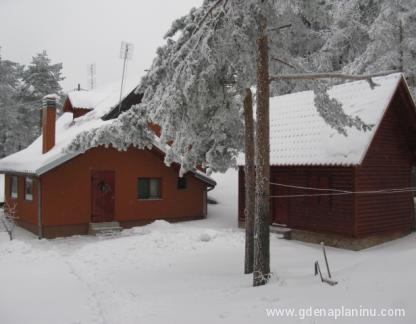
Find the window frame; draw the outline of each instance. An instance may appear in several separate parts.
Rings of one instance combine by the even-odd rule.
[[[25,201],[33,201],[34,195],[33,177],[27,176],[25,176],[24,183],[24,195]],[[30,192],[28,192],[28,188],[30,188]]]
[[[138,177],[137,180],[137,199],[140,200],[146,201],[153,200],[161,200],[162,198],[162,178],[156,177]],[[148,197],[145,197],[141,196],[140,183],[142,180],[147,181],[147,187]],[[158,185],[158,195],[157,197],[153,196],[150,195],[151,187],[151,182],[153,181],[157,181]]]
[[[10,179],[10,197],[13,199],[18,199],[18,186],[19,188],[18,181],[18,176],[14,175],[12,175]],[[14,188],[14,183],[15,185],[15,191],[13,190]]]

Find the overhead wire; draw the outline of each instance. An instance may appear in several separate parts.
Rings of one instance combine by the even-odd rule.
[[[277,183],[271,182],[270,184],[272,185],[290,188],[304,190],[329,191],[330,193],[294,194],[274,195],[270,195],[269,198],[293,198],[308,197],[331,196],[353,195],[355,194],[359,195],[372,194],[392,194],[397,193],[416,192],[416,187],[392,188],[375,190],[355,191],[341,190],[337,189],[327,188],[320,188],[299,186],[284,184]]]

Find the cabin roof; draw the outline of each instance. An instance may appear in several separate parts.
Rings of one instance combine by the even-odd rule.
[[[120,98],[120,81],[99,89],[92,91],[76,91],[69,93],[66,100],[70,100],[72,107],[77,108],[92,109],[91,111],[80,117],[74,119],[72,112],[65,112],[56,120],[55,146],[50,150],[42,155],[42,134],[26,148],[20,151],[10,155],[0,160],[0,172],[9,173],[18,173],[29,174],[39,176],[83,153],[70,153],[65,150],[77,135],[85,131],[92,130],[113,122],[113,119],[105,118],[110,113],[114,115],[114,111],[117,110]],[[125,81],[122,102],[128,101],[139,82],[132,80]],[[215,185],[215,181],[203,173],[195,170],[194,174],[197,178],[211,185]],[[165,152],[161,144],[155,139],[153,145],[161,151]]]
[[[120,94],[121,84],[119,80],[102,87],[89,91],[82,90],[80,91],[73,91],[67,94],[67,98],[71,103],[72,107],[76,108],[93,109],[100,112],[101,117],[108,113],[114,108],[118,106],[120,99]],[[129,94],[135,90],[140,81],[135,78],[129,78],[124,81],[123,88],[123,95],[121,99],[124,100]]]
[[[372,89],[367,81],[356,81],[333,86],[328,92],[330,97],[338,100],[347,114],[360,117],[365,123],[374,125],[370,131],[360,131],[352,127],[346,127],[347,136],[342,135],[328,125],[318,113],[314,103],[314,92],[306,91],[270,98],[270,165],[279,166],[313,165],[340,166],[353,166],[361,164],[385,113],[397,89],[401,83],[407,86],[401,73],[396,73],[372,79],[378,85]],[[240,158],[241,164],[244,164],[244,158]]]

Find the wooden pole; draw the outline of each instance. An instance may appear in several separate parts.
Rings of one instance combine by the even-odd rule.
[[[245,243],[245,262],[244,273],[248,274],[253,272],[254,260],[254,220],[255,198],[255,176],[254,153],[254,132],[253,109],[252,93],[249,87],[245,90],[244,107],[245,129],[245,211],[244,209],[245,219],[246,236]]]
[[[269,244],[270,206],[269,198],[270,192],[270,155],[269,118],[269,83],[268,50],[268,36],[264,33],[257,40],[257,109],[256,114],[257,118],[256,131],[256,147],[255,154],[256,176],[255,209],[254,240],[254,260],[253,283],[254,286],[264,285],[268,282],[270,274],[270,242]]]

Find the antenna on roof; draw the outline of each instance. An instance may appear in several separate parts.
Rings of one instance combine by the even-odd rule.
[[[134,44],[123,41],[122,40],[120,51],[120,58],[123,59],[123,69],[122,76],[120,94],[119,105],[118,109],[120,113],[121,110],[121,103],[123,90],[124,82],[127,66],[127,60],[131,60],[134,48]]]
[[[92,64],[88,64],[87,66],[88,82],[90,90],[93,90],[96,86],[96,64],[94,63],[90,63]]]

